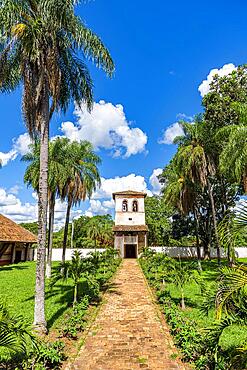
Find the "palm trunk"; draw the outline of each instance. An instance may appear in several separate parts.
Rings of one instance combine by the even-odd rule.
[[[63,245],[62,258],[62,264],[66,263],[65,262],[65,258],[67,242],[68,234],[69,221],[71,208],[72,206],[72,198],[71,200],[69,196],[68,202],[66,216],[64,231]]]
[[[47,278],[51,278],[52,257],[53,235],[54,221],[55,201],[55,192],[52,192],[50,197],[49,208],[49,227],[48,240],[47,257],[46,272],[46,276]]]
[[[198,269],[200,271],[202,271],[201,260],[201,255],[199,239],[199,225],[197,212],[195,206],[194,209],[194,215],[195,221],[196,237],[196,247],[197,253]]]
[[[74,288],[74,294],[73,307],[77,304],[77,297],[78,283],[75,283]]]
[[[210,243],[206,243],[206,245],[204,247],[204,260],[210,260]]]
[[[182,289],[181,294],[181,309],[184,310],[185,310],[186,306],[185,305],[184,293]]]
[[[207,180],[208,190],[211,204],[212,214],[213,223],[215,236],[216,245],[217,255],[218,265],[222,264],[221,263],[220,248],[218,232],[217,227],[216,213],[215,208],[215,204],[213,196],[211,184],[209,180]]]
[[[40,171],[39,180],[38,203],[38,244],[37,251],[36,274],[35,294],[34,311],[34,326],[37,332],[42,335],[47,332],[45,314],[45,267],[46,245],[47,212],[48,196],[47,182],[48,180],[48,152],[49,130],[49,99],[45,86],[44,91],[42,105],[40,113]]]

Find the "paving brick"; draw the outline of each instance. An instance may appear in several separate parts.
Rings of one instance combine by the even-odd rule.
[[[176,351],[165,322],[161,319],[156,305],[153,301],[151,294],[137,260],[124,259],[117,273],[111,288],[105,295],[105,302],[102,306],[98,315],[88,334],[84,346],[82,347],[76,360],[65,369],[70,370],[133,370],[137,369],[170,370],[174,369],[183,370],[188,368],[177,359],[172,361],[171,357]]]

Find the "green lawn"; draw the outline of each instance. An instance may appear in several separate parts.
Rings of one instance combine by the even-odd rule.
[[[204,328],[209,327],[215,320],[214,313],[215,312],[211,311],[208,316],[202,314],[200,310],[201,304],[203,299],[200,293],[200,289],[196,283],[192,282],[186,286],[185,290],[186,310],[184,311],[181,310],[182,315],[195,321],[200,328]],[[236,325],[228,328],[224,330],[220,340],[220,343],[223,349],[228,349],[232,347],[241,347],[244,341],[247,341],[247,326],[242,326]],[[202,264],[203,272],[203,276],[207,284],[213,284],[217,278],[218,274],[217,260],[212,261],[203,261]],[[170,292],[172,298],[175,302],[179,304],[180,300],[180,296],[177,288],[172,284],[168,284],[168,288]],[[239,259],[238,262],[247,263],[247,259]],[[225,265],[227,264],[225,261],[221,264]],[[186,261],[185,263],[191,263],[191,261]]]
[[[35,276],[35,270],[36,262],[25,262],[21,263],[0,267],[0,297],[4,299],[9,307],[11,312],[21,314],[29,323],[33,323],[34,298]],[[62,316],[68,308],[73,299],[72,296],[72,285],[70,280],[66,283],[62,284],[57,284],[51,292],[47,286],[46,291],[46,316],[49,329],[58,325],[60,320],[62,320]]]

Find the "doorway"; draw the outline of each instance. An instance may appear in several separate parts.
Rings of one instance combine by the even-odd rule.
[[[133,244],[126,244],[125,247],[125,258],[137,258],[137,246]]]
[[[21,262],[22,258],[22,251],[20,250],[16,250],[15,255],[15,259],[14,263],[18,263]]]

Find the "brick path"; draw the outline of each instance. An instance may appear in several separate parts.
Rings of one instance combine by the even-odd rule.
[[[178,360],[172,360],[172,355],[176,350],[173,345],[168,329],[158,313],[157,306],[153,303],[151,295],[144,278],[141,270],[136,260],[130,260],[124,259],[111,287],[105,296],[106,303],[103,304],[97,317],[89,332],[84,345],[80,351],[78,356],[73,365],[68,366],[67,369],[74,370],[122,370],[147,369],[160,370],[185,369],[185,366]]]

